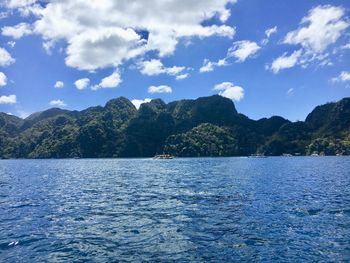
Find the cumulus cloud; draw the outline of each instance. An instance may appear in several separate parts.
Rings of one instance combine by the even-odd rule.
[[[115,71],[115,72],[110,75],[110,76],[103,78],[99,86],[101,86],[103,88],[114,88],[118,86],[122,81],[120,77],[120,76],[119,72]]]
[[[332,78],[332,81],[335,82],[345,82],[350,81],[350,72],[344,71],[342,71],[339,75],[339,76]]]
[[[161,57],[173,54],[180,40],[196,37],[201,38],[216,36],[231,38],[235,35],[235,28],[224,24],[230,16],[230,10],[227,4],[233,4],[237,0],[220,0],[184,1],[180,4],[175,0],[164,1],[154,0],[145,1],[135,0],[105,0],[101,1],[91,0],[80,0],[72,1],[68,0],[50,1],[43,5],[34,0],[7,0],[5,5],[9,8],[17,8],[23,13],[32,14],[34,18],[32,26],[34,34],[38,34],[42,36],[44,43],[50,43],[50,47],[59,41],[64,40],[67,44],[65,61],[68,66],[84,70],[94,70],[107,67],[116,67],[126,61],[150,51],[156,51]],[[219,24],[205,25],[203,22],[215,17],[221,19]],[[19,37],[22,34],[17,31],[15,35]],[[147,32],[147,37],[140,32]]]
[[[81,79],[80,79],[76,81],[74,82],[76,83],[74,83],[76,87],[78,90],[82,90],[86,88],[88,88],[86,87],[90,84],[90,80],[87,78],[83,78]]]
[[[204,59],[202,67],[198,70],[202,73],[209,72],[213,71],[215,67],[218,67],[230,65],[227,62],[227,56],[226,58],[218,60],[217,62],[210,61],[209,59]]]
[[[250,41],[246,40],[242,40],[244,41],[238,41],[233,43],[233,45],[228,51],[228,57],[234,57],[236,58],[238,62],[243,62],[248,58],[252,56],[257,53],[260,48],[261,50],[261,47],[255,42]]]
[[[15,61],[15,60],[10,54],[6,49],[0,47],[0,66],[8,66],[14,63]]]
[[[7,84],[7,79],[6,75],[2,72],[0,72],[0,87],[8,85]]]
[[[213,62],[208,59],[204,59],[203,64],[201,68],[198,70],[202,73],[206,72],[210,72],[213,71],[215,66],[215,62]]]
[[[161,85],[159,86],[150,86],[148,89],[148,93],[172,93],[172,88],[166,85]]]
[[[65,101],[61,100],[57,99],[59,100],[51,100],[49,103],[49,105],[56,107],[63,107],[68,106],[63,102]]]
[[[210,72],[214,70],[217,67],[227,66],[230,65],[228,61],[232,58],[235,58],[236,62],[243,62],[250,57],[257,53],[261,48],[256,42],[248,41],[249,40],[245,40],[241,41],[233,42],[232,46],[228,49],[226,57],[217,61],[218,62],[212,61],[208,59],[204,59],[202,67],[199,70],[201,73]]]
[[[139,109],[141,105],[141,104],[150,102],[152,100],[149,98],[145,98],[147,99],[141,100],[137,99],[131,100],[132,104],[137,108],[135,109]]]
[[[111,75],[104,78],[103,78],[99,84],[92,87],[93,90],[95,90],[103,88],[115,88],[119,86],[119,85],[122,81],[121,77],[118,71],[116,71],[111,74]]]
[[[0,104],[15,104],[17,102],[17,98],[16,95],[10,95],[8,96],[0,96]]]
[[[235,86],[232,82],[225,82],[215,85],[214,89],[215,91],[219,91],[219,95],[230,99],[235,101],[239,101],[243,99],[244,97],[244,90],[243,88],[239,86]]]
[[[166,71],[163,64],[162,63],[159,59],[153,59],[149,61],[144,61],[139,63],[140,72],[145,75],[153,76],[154,75],[158,75],[166,72]]]
[[[70,43],[67,48],[66,65],[82,70],[87,70],[91,71],[100,68],[111,67],[115,67],[121,64],[125,60],[127,60],[143,53],[145,49],[142,45],[144,42],[136,32],[132,29],[111,28],[99,29],[88,30],[70,38]]]
[[[308,16],[304,17],[301,22],[301,26],[297,30],[289,32],[284,39],[284,43],[289,44],[299,45],[303,46],[306,50],[319,53],[324,51],[329,45],[335,43],[341,35],[344,30],[349,26],[349,22],[344,19],[343,18],[345,11],[342,7],[337,7],[329,5],[323,6],[318,6],[310,10]]]
[[[144,75],[153,76],[162,74],[166,74],[174,76],[177,76],[183,72],[186,68],[187,67],[181,66],[165,67],[162,62],[158,59],[152,59],[152,60],[140,62],[138,66],[139,66],[140,72]]]
[[[290,55],[288,57],[286,53],[285,53],[281,56],[277,58],[273,61],[271,66],[270,69],[272,72],[276,74],[280,72],[281,70],[291,68],[295,66],[298,62],[298,60],[302,54],[302,52],[303,51],[299,50],[294,52]]]
[[[274,73],[278,73],[280,69],[293,67],[297,65],[301,65],[304,68],[308,67],[311,63],[316,63],[320,66],[333,65],[329,58],[329,52],[326,50],[333,44],[335,44],[350,24],[348,20],[344,18],[345,10],[343,7],[339,7],[328,5],[320,5],[310,10],[307,16],[302,19],[299,28],[288,33],[283,40],[284,44],[296,45],[302,47],[287,58],[285,54],[274,60],[270,68]]]
[[[64,83],[61,81],[56,81],[55,85],[54,86],[54,87],[59,89],[64,87]]]
[[[6,26],[2,28],[2,35],[14,38],[15,39],[19,39],[24,36],[32,33],[32,30],[30,25],[26,23],[21,23],[14,26]]]
[[[176,80],[181,80],[185,79],[189,77],[189,73],[185,73],[185,74],[178,75],[176,76]]]

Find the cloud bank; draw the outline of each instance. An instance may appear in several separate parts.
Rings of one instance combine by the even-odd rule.
[[[232,38],[235,33],[235,28],[224,24],[230,16],[230,10],[227,4],[234,4],[237,0],[218,0],[184,1],[180,4],[175,0],[160,1],[156,0],[143,1],[139,0],[74,0],[49,1],[45,6],[34,0],[10,0],[5,3],[9,9],[17,9],[25,15],[33,15],[37,19],[31,24],[22,24],[3,28],[3,33],[14,38],[19,38],[30,33],[41,35],[45,45],[48,49],[53,47],[55,43],[64,40],[67,44],[65,61],[68,66],[83,70],[94,70],[107,67],[116,67],[128,60],[151,51],[157,52],[160,57],[173,54],[179,42],[183,39],[194,37],[203,38],[213,36]],[[204,26],[203,22],[216,17],[221,23]]]

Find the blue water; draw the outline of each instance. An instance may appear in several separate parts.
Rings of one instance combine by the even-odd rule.
[[[306,157],[282,158],[212,158],[157,160],[148,159],[52,160],[0,160],[0,262],[97,262],[126,261],[139,262],[143,261],[180,262],[227,262],[238,261],[261,262],[350,262],[350,157]]]

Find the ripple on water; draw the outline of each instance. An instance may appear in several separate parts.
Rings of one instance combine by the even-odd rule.
[[[263,159],[241,158],[215,158],[177,159],[155,162],[147,159],[117,160],[110,159],[90,160],[32,160],[0,161],[0,261],[13,262],[107,262],[115,260],[138,262],[148,261],[205,262],[259,261],[268,262],[350,262],[350,180],[348,172],[350,168],[350,157],[301,158],[267,158]]]

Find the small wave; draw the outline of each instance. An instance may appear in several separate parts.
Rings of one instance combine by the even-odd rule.
[[[13,241],[9,243],[8,246],[15,246],[19,244],[19,241]]]

